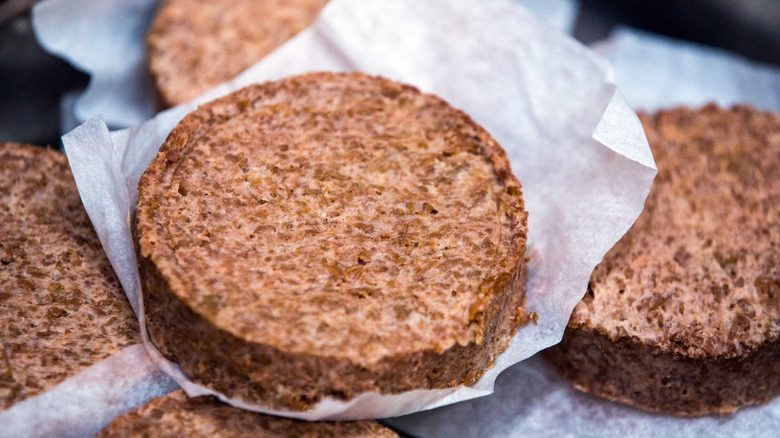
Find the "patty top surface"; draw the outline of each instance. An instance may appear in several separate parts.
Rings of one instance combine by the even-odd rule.
[[[184,391],[178,390],[163,397],[157,398],[127,414],[114,419],[97,437],[153,437],[157,438],[176,437],[258,437],[269,438],[298,437],[304,438],[329,437],[344,437],[348,438],[369,437],[398,437],[395,433],[373,421],[315,422],[310,422],[271,416],[243,410],[221,403],[214,397],[204,397],[188,398]]]
[[[592,276],[588,293],[575,309],[569,326],[593,329],[609,336],[613,341],[632,340],[671,353],[696,358],[741,357],[780,337],[780,148],[780,116],[743,106],[727,110],[709,105],[699,110],[677,109],[641,116],[659,171],[642,214],[629,232],[605,257]]]
[[[152,77],[163,106],[168,107],[189,101],[221,83],[227,81],[271,52],[314,21],[328,0],[163,0],[147,36],[147,57]]]
[[[0,143],[0,274],[0,410],[47,390],[73,374],[123,348],[141,342],[137,321],[103,250],[82,204],[64,154],[52,150],[11,143]]]
[[[172,132],[139,183],[138,226],[141,255],[152,259],[175,294],[209,322],[249,341],[267,344],[286,351],[376,361],[388,355],[427,350],[444,351],[457,343],[480,342],[484,327],[483,312],[498,289],[506,285],[525,250],[526,216],[519,184],[512,174],[505,152],[481,127],[437,97],[385,79],[358,74],[312,73],[246,88],[204,106],[187,116]]]

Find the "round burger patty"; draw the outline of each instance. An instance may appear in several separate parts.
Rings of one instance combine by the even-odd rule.
[[[313,73],[247,87],[203,106],[183,119],[171,133],[140,181],[136,232],[149,331],[154,344],[192,380],[235,398],[272,407],[304,410],[325,396],[348,399],[363,391],[395,392],[473,384],[507,346],[518,325],[527,319],[524,311],[526,219],[520,184],[512,173],[504,150],[480,126],[439,98],[389,80],[358,73]]]
[[[605,257],[593,273],[588,292],[575,309],[561,344],[549,352],[564,374],[583,390],[645,409],[680,415],[695,415],[732,412],[741,406],[763,402],[780,393],[780,194],[780,116],[742,105],[728,110],[712,105],[697,110],[681,108],[641,116],[659,171],[642,214],[632,228]]]

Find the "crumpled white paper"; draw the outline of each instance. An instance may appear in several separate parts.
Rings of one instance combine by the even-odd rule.
[[[780,430],[780,396],[767,404],[740,409],[732,415],[682,418],[649,413],[579,392],[542,360],[536,356],[514,366],[499,377],[495,393],[491,396],[429,411],[382,421],[415,437],[451,437],[496,438],[523,436],[658,437],[695,437],[725,438],[738,437],[775,438]],[[730,53],[621,27],[608,40],[598,43],[599,51],[614,63],[619,87],[637,107],[650,112],[682,104],[696,106],[713,101],[725,106],[737,103],[748,103],[763,109],[780,111],[776,105],[780,96],[780,73],[775,69],[749,62]]]
[[[90,82],[86,90],[71,98],[61,112],[61,119],[78,123],[67,123],[63,134],[98,114],[102,114],[104,120],[112,130],[136,125],[154,116],[157,112],[151,83],[145,62],[144,39],[160,0],[45,0],[34,6],[32,18],[35,34],[41,46],[48,51],[65,59],[78,69],[90,74]],[[572,32],[579,4],[573,0],[516,0],[554,27],[566,33]]]
[[[638,110],[653,111],[682,105],[697,107],[713,101],[724,107],[740,103],[748,103],[760,109],[780,112],[780,68],[751,61],[727,51],[624,27],[617,27],[607,40],[597,43],[593,48],[611,61],[616,73],[616,82],[631,105]]]
[[[36,4],[33,9],[32,18],[34,33],[40,45],[46,50],[67,60],[76,68],[92,75],[87,89],[76,101],[74,107],[75,118],[82,122],[102,112],[110,126],[119,127],[133,126],[153,116],[157,112],[148,72],[145,66],[143,36],[150,25],[158,0],[47,0]]]
[[[346,403],[327,399],[308,412],[271,411],[259,406],[237,405],[269,413],[307,419],[351,419],[388,417],[435,407],[489,394],[497,375],[507,367],[558,341],[572,309],[582,295],[593,267],[639,215],[656,170],[641,125],[614,86],[610,69],[592,52],[544,24],[517,3],[509,0],[447,2],[442,0],[424,2],[391,0],[369,2],[332,0],[312,26],[247,71],[196,100],[205,101],[246,84],[313,70],[360,70],[390,77],[438,94],[465,111],[490,131],[507,151],[514,170],[523,185],[529,220],[530,275],[527,306],[540,315],[538,324],[523,327],[493,367],[473,387],[412,392],[394,395],[364,394]],[[136,182],[177,120],[196,107],[194,102],[174,108],[134,128],[110,134],[101,120],[95,118],[62,138],[86,208],[121,281],[135,307],[139,309],[137,272],[128,220],[137,197]],[[191,383],[151,348],[150,355],[192,395],[212,393]]]
[[[580,7],[578,0],[516,0],[534,14],[562,32],[568,34],[572,34]]]

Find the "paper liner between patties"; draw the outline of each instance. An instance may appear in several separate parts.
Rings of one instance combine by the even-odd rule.
[[[252,83],[315,70],[347,71],[358,70],[418,86],[422,91],[437,94],[484,126],[505,149],[523,189],[529,217],[528,252],[530,256],[527,309],[539,315],[538,323],[520,327],[510,346],[472,387],[413,391],[389,395],[365,393],[345,402],[327,398],[306,412],[271,410],[236,402],[191,382],[150,344],[143,328],[144,341],[153,359],[191,395],[214,394],[227,402],[246,409],[307,420],[383,418],[429,409],[489,394],[500,371],[559,341],[571,312],[584,293],[590,273],[609,248],[622,236],[640,213],[656,171],[640,122],[613,84],[612,72],[603,60],[577,42],[545,25],[512,0],[449,2],[442,0],[423,2],[388,0],[372,2],[332,0],[315,24],[236,78],[190,103],[171,109],[134,128],[110,133],[100,118],[94,118],[62,138],[85,206],[140,321],[144,320],[129,218],[137,200],[137,182],[169,132],[181,118],[198,104]]]

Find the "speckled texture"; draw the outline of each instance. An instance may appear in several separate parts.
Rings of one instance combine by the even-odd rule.
[[[184,391],[180,390],[163,397],[158,398],[139,408],[112,421],[96,438],[146,437],[155,438],[203,437],[228,438],[250,437],[267,438],[317,438],[321,437],[346,438],[391,438],[399,436],[392,431],[373,421],[335,422],[308,422],[270,416],[237,409],[221,403],[214,397],[188,398]]]
[[[8,408],[18,402],[47,390],[71,375],[123,348],[141,342],[136,319],[107,259],[81,202],[64,154],[51,150],[10,143],[0,143],[0,281],[0,337],[2,341],[0,352],[0,410]]]
[[[524,316],[526,216],[519,186],[504,152],[487,133],[466,116],[435,97],[384,79],[358,74],[315,73],[250,87],[198,109],[178,124],[139,183],[138,226],[141,270],[151,339],[166,356],[179,363],[190,378],[245,401],[302,410],[326,395],[346,399],[363,390],[390,392],[474,383],[505,346]]]
[[[314,21],[328,0],[163,0],[147,37],[147,57],[153,81],[159,97],[161,106],[168,107],[189,101],[221,83],[230,79],[274,50]]]
[[[607,255],[593,273],[587,295],[576,307],[557,355],[568,376],[582,389],[649,409],[683,415],[733,411],[741,405],[765,401],[780,391],[780,225],[780,116],[741,106],[726,111],[711,104],[699,110],[677,109],[642,118],[659,170],[644,211],[630,231]]]

